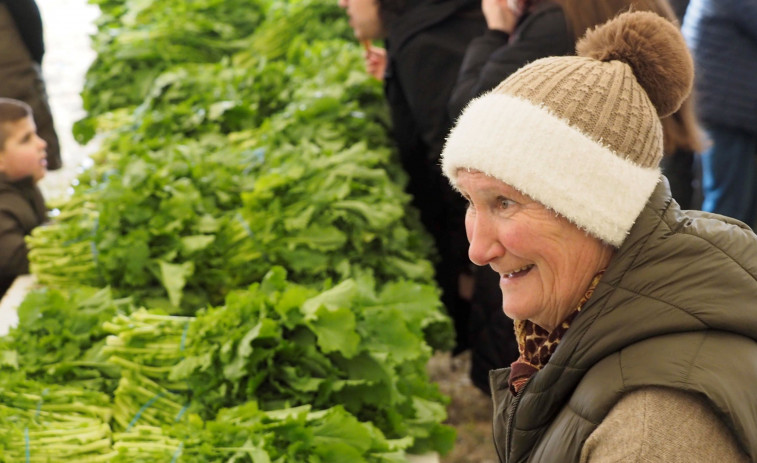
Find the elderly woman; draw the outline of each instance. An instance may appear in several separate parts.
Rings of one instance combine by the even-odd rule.
[[[692,88],[693,64],[677,27],[651,12],[625,13],[589,33],[577,46],[579,56],[546,58],[533,62],[466,107],[448,139],[442,159],[444,173],[469,202],[466,217],[470,259],[478,265],[488,265],[499,274],[505,314],[514,319],[521,357],[509,368],[493,371],[490,378],[495,404],[494,433],[496,449],[502,462],[757,462],[757,237],[745,224],[721,216],[681,210],[671,198],[666,179],[658,172],[663,140],[660,118],[674,112]]]

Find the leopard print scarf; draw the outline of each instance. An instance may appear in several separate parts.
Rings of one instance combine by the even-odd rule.
[[[515,332],[520,354],[519,358],[511,364],[511,370],[509,380],[510,391],[515,395],[521,390],[531,376],[542,368],[549,360],[563,336],[580,310],[593,293],[604,272],[604,269],[594,276],[589,286],[577,306],[565,320],[552,333],[527,320],[518,320],[514,321]]]

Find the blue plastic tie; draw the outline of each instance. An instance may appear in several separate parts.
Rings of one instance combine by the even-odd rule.
[[[93,256],[93,259],[96,263],[98,260],[98,251],[96,245],[94,241],[90,241],[90,244],[91,252]]]
[[[39,416],[41,411],[41,409],[43,403],[44,395],[45,395],[49,392],[47,388],[45,388],[42,392],[42,393],[36,407],[36,409],[34,417],[35,421]]]
[[[172,458],[171,463],[175,463],[181,455],[183,450],[183,446],[184,446],[183,442],[181,442],[178,447],[174,453]]]
[[[180,345],[180,351],[184,351],[185,347],[186,340],[191,321],[187,321],[182,334]]]
[[[134,417],[128,425],[126,431],[129,431],[136,423],[143,413],[145,411],[162,396],[162,392],[160,392],[145,403],[135,415]]]
[[[25,445],[25,451],[26,463],[30,463],[30,448],[29,431],[27,426],[24,431]]]
[[[243,228],[250,237],[254,237],[254,234],[249,226],[249,225],[245,220],[240,213],[237,212],[235,215],[235,219],[241,224]]]
[[[190,403],[186,403],[180,410],[177,414],[175,418],[175,421],[178,422],[182,417],[186,411],[189,407]]]
[[[99,216],[95,216],[94,220],[91,237],[93,238],[90,242],[92,255],[93,255],[93,261],[97,267],[99,263],[99,252],[96,245],[95,240],[99,226]]]

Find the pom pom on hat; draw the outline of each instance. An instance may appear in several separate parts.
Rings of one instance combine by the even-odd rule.
[[[617,60],[626,63],[631,67],[638,82],[645,90],[660,117],[665,117],[675,112],[692,89],[694,74],[694,65],[684,40],[677,27],[669,21],[652,12],[634,12],[621,14],[603,25],[589,31],[577,44],[576,48],[578,55],[592,58],[601,61]]]
[[[550,57],[537,60],[520,69],[492,90],[469,103],[449,135],[442,156],[442,170],[454,187],[459,169],[477,170],[502,181],[558,213],[597,238],[615,246],[622,244],[659,180],[659,163],[662,157],[663,139],[659,117],[675,111],[691,89],[693,74],[692,59],[677,27],[660,16],[647,12],[630,12],[622,14],[591,31],[578,45],[579,56]]]

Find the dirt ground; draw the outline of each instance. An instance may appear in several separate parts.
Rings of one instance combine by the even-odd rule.
[[[448,423],[456,428],[458,435],[455,447],[450,454],[441,458],[441,463],[498,463],[491,437],[492,409],[491,399],[473,385],[469,378],[470,357],[469,353],[463,353],[453,358],[447,353],[437,353],[428,364],[428,369],[431,379],[439,384],[440,390],[451,398],[451,402],[448,408]]]

